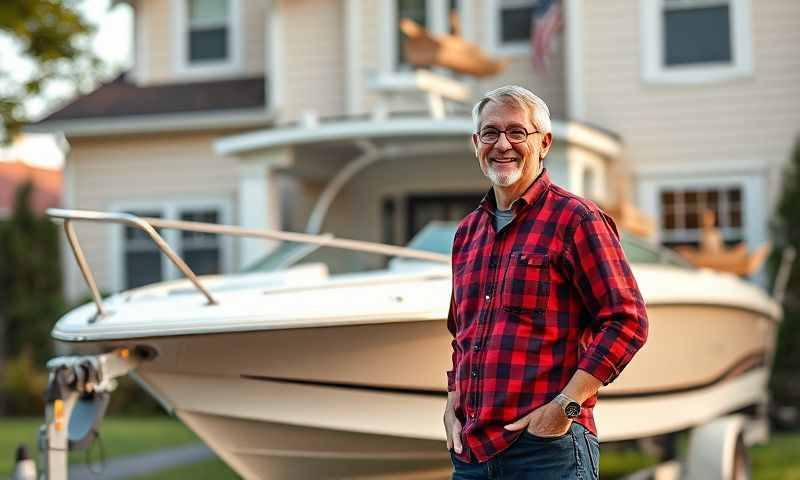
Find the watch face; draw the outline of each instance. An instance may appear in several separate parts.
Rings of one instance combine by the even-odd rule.
[[[575,402],[570,402],[564,410],[567,417],[570,418],[574,418],[580,415],[581,409],[580,405]]]

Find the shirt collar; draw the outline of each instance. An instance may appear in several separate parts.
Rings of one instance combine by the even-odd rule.
[[[522,195],[522,196],[512,202],[512,209],[516,213],[534,204],[550,186],[552,182],[545,167],[542,171]],[[494,188],[490,187],[488,191],[480,202],[479,207],[493,215],[497,206],[495,195]]]

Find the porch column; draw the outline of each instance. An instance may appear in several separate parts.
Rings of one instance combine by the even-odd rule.
[[[240,158],[239,169],[238,207],[239,223],[242,227],[256,229],[281,229],[281,211],[279,185],[276,169],[288,167],[292,161],[292,151],[288,148],[277,148],[263,151]],[[238,239],[239,243],[238,267],[242,268],[248,266],[268,253],[277,246],[278,242],[260,239],[242,237]]]

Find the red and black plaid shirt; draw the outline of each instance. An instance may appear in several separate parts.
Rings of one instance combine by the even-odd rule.
[[[567,384],[577,369],[583,369],[607,385],[616,377],[646,340],[648,327],[644,302],[623,252],[613,220],[592,203],[553,184],[545,170],[513,206],[514,219],[499,232],[495,232],[493,189],[484,197],[478,209],[468,214],[458,227],[453,246],[453,287],[448,327],[453,336],[453,370],[448,372],[448,391],[458,390],[455,412],[461,423],[464,449],[458,458],[469,462],[473,455],[482,463],[510,446],[522,431],[512,432],[502,428],[552,400]],[[592,411],[597,399],[596,395],[584,402],[582,414],[575,420],[596,434]]]

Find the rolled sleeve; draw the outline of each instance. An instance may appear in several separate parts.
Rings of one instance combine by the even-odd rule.
[[[565,256],[565,261],[571,269],[572,284],[579,294],[590,318],[593,336],[577,367],[586,371],[606,385],[612,382],[622,371],[645,342],[648,334],[648,321],[644,302],[619,241],[619,236],[612,219],[600,211],[594,211],[583,217],[575,229]]]

